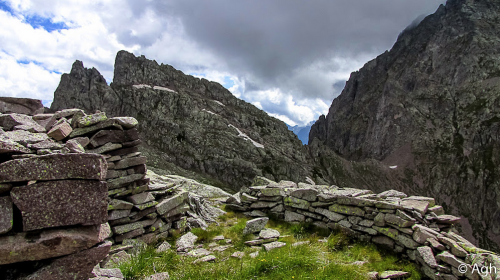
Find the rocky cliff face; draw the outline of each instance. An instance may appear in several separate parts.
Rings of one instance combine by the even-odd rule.
[[[271,117],[254,106],[236,98],[220,84],[186,75],[168,65],[161,65],[142,56],[138,57],[121,50],[116,57],[113,83],[109,86],[96,69],[85,69],[80,61],[74,62],[71,73],[62,75],[60,84],[55,93],[52,110],[77,107],[90,112],[97,110],[106,111],[109,116],[133,116],[139,121],[138,129],[143,139],[148,139],[141,150],[150,160],[149,165],[178,174],[185,175],[219,186],[224,186],[237,190],[244,185],[250,185],[252,179],[258,174],[278,181],[284,179],[299,181],[304,181],[307,176],[312,176],[312,168],[307,157],[307,150],[293,133],[289,131],[284,123]]]
[[[464,229],[471,239],[470,226],[474,229],[474,237],[483,247],[498,250],[500,242],[500,184],[499,180],[500,118],[500,36],[500,2],[491,0],[457,0],[448,2],[414,28],[402,32],[392,49],[369,62],[357,72],[352,73],[341,95],[334,100],[326,117],[322,116],[311,129],[309,144],[317,142],[328,147],[348,160],[363,161],[369,159],[376,159],[394,168],[392,173],[400,179],[386,186],[403,188],[410,192],[434,197],[451,213],[465,216]]]

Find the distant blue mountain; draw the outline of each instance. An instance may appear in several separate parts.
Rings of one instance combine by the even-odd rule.
[[[315,122],[316,121],[311,121],[308,125],[304,126],[297,126],[299,125],[293,126],[287,125],[288,129],[295,133],[302,142],[304,145],[308,143],[309,134],[311,127]]]

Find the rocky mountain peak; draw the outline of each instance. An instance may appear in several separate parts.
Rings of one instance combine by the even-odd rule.
[[[399,182],[412,192],[436,197],[450,212],[467,217],[470,224],[464,223],[464,228],[473,227],[478,234],[473,237],[480,243],[488,243],[495,249],[500,243],[500,187],[497,167],[500,162],[496,154],[500,147],[500,113],[499,109],[500,83],[500,1],[481,1],[459,0],[448,2],[415,26],[402,32],[391,50],[382,54],[351,75],[343,91],[333,102],[326,117],[320,117],[311,130],[309,143],[320,142],[348,160],[362,161],[375,159],[395,168],[393,173],[400,176]]]
[[[274,180],[284,180],[305,181],[307,177],[313,177],[312,166],[307,150],[285,124],[252,105],[235,97],[219,83],[193,77],[185,74],[169,65],[159,64],[155,61],[120,50],[116,57],[113,83],[109,87],[96,69],[84,69],[81,62],[76,61],[70,74],[64,74],[55,95],[51,110],[78,107],[90,112],[105,111],[111,116],[133,116],[140,122],[138,129],[142,137],[147,140],[141,151],[151,159],[150,165],[170,172],[193,177],[229,189],[236,190],[245,185],[249,185],[256,175],[266,176]],[[317,182],[322,182],[320,176]]]

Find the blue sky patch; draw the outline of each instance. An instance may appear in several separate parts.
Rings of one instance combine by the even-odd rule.
[[[44,107],[50,107],[53,100],[42,100],[42,103]]]
[[[16,62],[19,64],[27,65],[31,63],[32,63],[38,66],[51,73],[60,74],[58,75],[62,74],[61,72],[53,70],[47,68],[41,63],[37,61],[31,60],[17,60]]]
[[[225,76],[224,79],[223,86],[227,89],[229,89],[235,85],[234,81],[229,76]]]
[[[63,22],[53,22],[52,18],[45,17],[35,14],[28,14],[24,16],[24,22],[28,23],[34,28],[42,28],[49,32],[62,30],[70,28]],[[17,16],[14,11],[6,1],[0,1],[0,10],[7,12],[13,16]]]

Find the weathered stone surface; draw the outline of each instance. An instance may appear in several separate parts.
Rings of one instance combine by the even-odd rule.
[[[156,250],[157,254],[158,253],[164,252],[170,249],[171,247],[170,243],[169,243],[165,241],[161,244],[160,245]]]
[[[465,263],[449,252],[448,251],[444,251],[437,255],[436,254],[436,259],[437,259],[451,265],[452,266],[456,268]]]
[[[91,115],[87,115],[82,117],[77,121],[78,127],[82,128],[84,127],[88,127],[98,123],[104,121],[108,119],[105,112],[99,112],[101,113],[96,113]]]
[[[406,198],[408,196],[405,193],[397,191],[398,190],[388,190],[383,192],[382,192],[377,195],[377,197],[384,198],[384,199],[390,197],[402,198]]]
[[[0,197],[0,234],[2,234],[6,233],[12,229],[13,225],[13,208],[12,201],[10,197]]]
[[[111,119],[118,121],[117,122],[118,124],[127,129],[129,129],[133,128],[138,125],[138,121],[135,118],[131,117],[115,117]],[[129,139],[128,141],[130,141]]]
[[[73,130],[71,126],[67,122],[63,122],[55,126],[49,131],[47,133],[48,136],[58,141],[62,140],[70,135]]]
[[[270,243],[278,240],[276,239],[278,238],[270,238],[268,239],[258,239],[247,241],[245,243],[246,245],[251,246],[256,246],[261,245],[266,243]]]
[[[23,229],[26,231],[37,229],[80,224],[85,225],[93,225],[107,223],[107,190],[106,183],[97,181],[71,180],[67,181],[62,181],[42,182],[20,187],[16,187],[11,190],[12,201],[21,212],[23,221]]]
[[[149,202],[154,200],[155,198],[151,193],[147,192],[139,194],[137,194],[129,197],[128,200],[134,204],[141,204]]]
[[[318,191],[314,189],[299,189],[292,191],[290,194],[290,196],[294,197],[308,201],[313,202],[317,200]]]
[[[106,242],[95,247],[70,255],[59,258],[29,276],[26,280],[44,280],[48,279],[55,280],[66,280],[70,279],[79,280],[88,280],[93,269],[101,260],[105,258],[108,253],[111,246],[111,242]]]
[[[263,248],[264,247],[266,251],[268,251],[279,248],[286,246],[286,243],[282,242],[274,241],[276,242],[274,242],[263,244]]]
[[[100,226],[88,226],[69,229],[63,229],[45,230],[35,235],[25,232],[10,236],[4,236],[0,237],[0,265],[19,262],[46,259],[75,253],[82,250],[87,249],[102,241],[99,237]]]
[[[9,140],[17,142],[24,146],[26,146],[29,144],[33,144],[44,141],[49,139],[49,137],[44,133],[33,133],[28,131],[22,130],[18,130],[14,131],[9,131],[5,132],[5,135],[8,139]]]
[[[260,217],[262,218],[257,218],[247,221],[246,225],[243,231],[243,234],[247,234],[251,233],[260,232],[265,226],[269,220],[269,218],[265,217]]]
[[[287,222],[304,222],[305,220],[305,216],[301,214],[291,211],[286,210],[285,212],[285,216],[284,220]]]
[[[64,147],[63,145],[56,142],[51,139],[49,139],[47,140],[33,144],[28,144],[28,148],[35,149],[35,150],[46,149],[51,149],[55,150],[57,149],[61,149]]]
[[[450,215],[441,215],[436,218],[436,219],[438,223],[447,224],[453,224],[459,222],[461,219],[462,218]]]
[[[210,262],[215,260],[217,258],[213,255],[210,255],[203,257],[194,261],[193,264],[194,264],[202,262]]]
[[[176,215],[184,213],[190,210],[190,209],[189,205],[185,204],[182,204],[178,206],[164,214],[163,215],[162,217],[167,218],[176,216]]]
[[[411,237],[407,236],[404,234],[398,234],[396,238],[397,241],[405,247],[411,249],[418,249],[416,248],[420,246],[420,244],[414,241]]]
[[[108,187],[110,190],[113,189],[119,188],[126,185],[131,183],[142,179],[145,177],[144,174],[132,174],[126,176],[107,180]]]
[[[116,120],[114,120],[110,119],[105,121],[100,122],[95,125],[87,127],[74,129],[72,133],[68,137],[73,138],[88,134],[106,128],[111,128],[111,127],[119,129],[124,129],[119,125],[117,124]]]
[[[132,210],[129,209],[125,210],[113,210],[109,212],[108,217],[108,221],[112,221],[127,217],[130,215],[131,211]]]
[[[242,202],[254,202],[258,200],[257,198],[249,195],[245,193],[244,193],[242,194],[241,194],[240,198]]]
[[[137,156],[141,154],[137,146],[130,147],[126,147],[122,145],[123,147],[123,148],[111,151],[106,154],[108,154],[112,156],[122,156],[122,158],[128,158]]]
[[[278,238],[280,235],[279,231],[278,231],[274,229],[262,229],[259,234],[259,238],[266,239],[274,238]]]
[[[187,256],[196,257],[201,257],[206,256],[212,253],[212,252],[203,248],[198,248],[190,251],[186,254]]]
[[[24,130],[36,133],[41,133],[46,132],[44,127],[40,126],[37,122],[33,120],[31,116],[20,114],[12,113],[14,114],[0,114],[0,127],[6,130]]]
[[[231,257],[241,259],[245,256],[245,253],[240,251],[236,251],[238,252],[234,252],[231,256]]]
[[[30,149],[23,146],[16,142],[6,139],[0,139],[0,154],[5,153],[31,153],[31,151]]]
[[[250,206],[250,208],[254,209],[271,208],[275,207],[278,203],[276,202],[259,201],[252,203]]]
[[[307,210],[310,206],[310,202],[309,201],[293,197],[285,197],[283,200],[285,205],[290,206],[296,208]]]
[[[176,242],[177,253],[178,252],[184,252],[189,250],[193,248],[194,246],[194,244],[198,238],[197,236],[190,232],[188,232],[179,238]]]
[[[0,194],[6,193],[11,191],[10,190],[14,187],[13,186],[12,184],[4,183],[0,183]]]
[[[140,157],[126,158],[121,160],[115,163],[115,169],[123,169],[138,165],[145,164],[147,160],[147,158],[143,156],[138,156]]]
[[[425,244],[425,242],[429,239],[436,239],[437,241],[437,237],[438,233],[426,227],[420,225],[416,225],[412,227],[414,231],[413,235],[413,239],[417,242],[421,244]]]
[[[127,130],[101,130],[94,135],[90,139],[90,145],[93,147],[97,147],[103,145],[107,143],[120,143],[133,141],[139,139],[139,135],[137,129],[131,129]]]
[[[162,200],[159,204],[155,206],[157,211],[159,215],[163,215],[168,212],[182,204],[187,200],[189,192],[182,192],[172,197]]]
[[[284,189],[280,188],[274,188],[266,187],[268,188],[264,188],[260,189],[261,194],[265,196],[283,196],[284,194]]]
[[[372,226],[374,227],[372,228],[383,234],[389,237],[394,240],[397,240],[397,235],[398,237],[399,233],[396,229],[388,228],[384,228],[376,226]]]
[[[76,179],[83,179],[106,180],[107,163],[102,156],[94,154],[50,154],[52,155],[41,156],[30,158],[12,160],[4,163],[0,164],[0,168],[3,172],[0,175],[0,183],[5,182],[15,182],[35,180],[53,180]]]
[[[434,255],[431,248],[427,246],[417,247],[417,252],[421,262],[426,265],[427,265],[432,268],[436,268],[438,265],[437,263]]]
[[[380,279],[398,279],[410,277],[410,273],[401,271],[384,271],[379,275]]]
[[[384,221],[390,224],[395,225],[402,228],[409,227],[413,226],[415,224],[415,220],[406,220],[394,214],[386,214],[384,219],[386,220]]]
[[[142,227],[132,230],[120,235],[115,235],[114,238],[116,242],[123,242],[124,240],[131,239],[142,235],[146,232],[145,231],[143,227]]]
[[[458,257],[466,257],[468,254],[469,253],[460,246],[453,240],[449,238],[441,236],[439,236],[437,240],[444,244],[449,246],[452,254]]]
[[[44,109],[42,102],[39,100],[27,98],[7,97],[0,97],[0,113],[5,114],[9,114],[13,113],[29,115],[32,116],[38,114],[43,113]]]
[[[378,244],[386,246],[392,248],[394,247],[394,243],[393,239],[390,238],[385,236],[376,236],[372,238],[372,242]]]
[[[366,212],[362,209],[358,207],[347,206],[345,205],[333,204],[335,205],[331,205],[329,208],[330,211],[339,213],[347,215],[352,215],[359,216],[363,217],[365,213]]]
[[[429,201],[423,200],[416,200],[410,199],[406,199],[401,201],[401,205],[407,209],[412,209],[418,211],[421,215],[425,215],[429,206]]]

